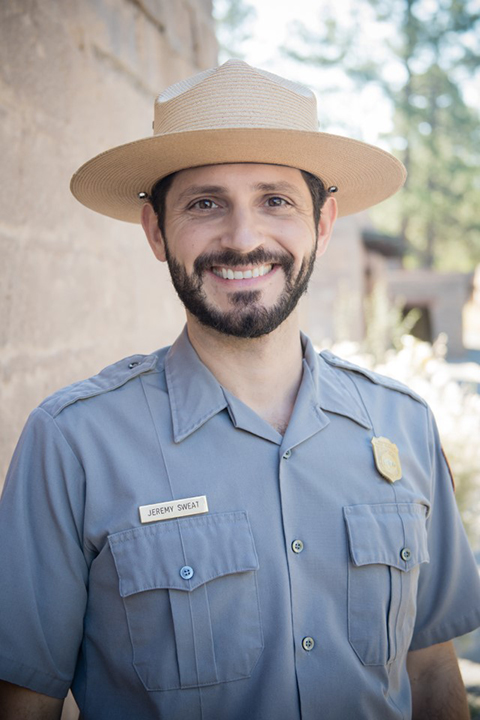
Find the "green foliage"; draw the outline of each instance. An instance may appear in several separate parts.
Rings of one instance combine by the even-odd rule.
[[[393,128],[384,139],[405,164],[409,174],[405,188],[388,206],[374,211],[373,217],[383,231],[400,235],[409,251],[409,266],[435,267],[446,270],[471,270],[480,259],[480,113],[466,102],[465,96],[468,86],[480,81],[480,10],[467,0],[359,0],[353,4],[351,13],[337,14],[330,3],[323,2],[319,30],[298,26],[286,53],[295,60],[328,69],[339,63],[355,90],[374,84],[392,106]],[[375,40],[362,30],[366,24],[375,28]]]
[[[388,351],[392,348],[398,352],[402,347],[403,337],[410,334],[420,317],[420,310],[413,309],[404,314],[402,304],[392,304],[388,298],[385,286],[380,283],[376,283],[372,291],[365,299],[365,320],[366,326],[365,339],[363,345],[363,351],[372,357],[376,363],[383,362]]]

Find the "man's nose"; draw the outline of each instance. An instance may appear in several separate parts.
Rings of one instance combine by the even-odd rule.
[[[234,250],[245,254],[257,248],[264,243],[264,235],[260,226],[259,220],[251,210],[243,208],[232,210],[227,219],[222,236],[221,241],[222,247]]]

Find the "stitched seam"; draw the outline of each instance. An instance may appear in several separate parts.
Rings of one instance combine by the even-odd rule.
[[[165,521],[159,521],[150,525],[132,528],[128,530],[113,534],[109,536],[109,540],[112,544],[116,544],[129,541],[137,536],[154,535],[176,531],[176,525],[179,521],[187,527],[196,527],[200,525],[216,525],[220,523],[246,523],[246,514],[242,511],[238,511],[242,514],[234,513],[216,514],[195,518],[175,518]],[[222,516],[227,514],[229,517]]]
[[[78,394],[62,404],[53,412],[52,417],[54,418],[58,416],[63,410],[72,405],[83,400],[87,400],[116,390],[127,384],[127,383],[140,377],[144,374],[152,374],[160,372],[154,367],[145,369],[122,380],[115,383],[111,386],[97,389],[85,394]]]
[[[10,662],[11,662],[20,667],[24,667],[30,671],[33,671],[44,677],[50,678],[58,682],[65,683],[70,683],[72,678],[63,678],[44,671],[45,670],[40,670],[34,666],[31,666],[25,663],[9,657],[2,654],[1,657]]]

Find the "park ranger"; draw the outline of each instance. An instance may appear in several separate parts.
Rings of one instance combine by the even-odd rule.
[[[66,691],[72,689],[84,720],[334,720],[467,719],[468,708],[451,639],[480,625],[479,577],[455,505],[452,484],[432,415],[423,400],[401,384],[354,366],[326,352],[318,354],[300,330],[296,308],[316,261],[327,247],[336,217],[365,209],[395,193],[405,181],[404,167],[388,153],[354,140],[318,132],[314,95],[307,88],[235,60],[169,87],[155,102],[154,136],[106,151],[81,167],[72,179],[72,193],[89,208],[119,219],[141,223],[156,259],[169,265],[172,281],[186,309],[186,327],[172,347],[122,360],[96,376],[53,394],[32,413],[14,454],[1,505],[0,714],[5,720],[59,718]]]

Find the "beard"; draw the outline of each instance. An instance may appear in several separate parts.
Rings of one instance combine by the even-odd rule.
[[[282,324],[294,310],[300,298],[306,291],[314,266],[317,247],[317,242],[310,256],[305,258],[299,271],[294,278],[293,259],[288,253],[277,254],[266,252],[262,247],[244,255],[228,250],[220,253],[204,254],[195,259],[192,275],[188,274],[184,266],[172,257],[165,238],[165,253],[173,285],[184,306],[200,323],[221,333],[239,338],[257,338],[270,333]],[[225,311],[218,310],[210,305],[203,289],[204,273],[214,267],[233,267],[254,265],[265,264],[280,265],[285,277],[285,286],[277,302],[269,309],[260,304],[262,290],[248,290],[233,292],[227,296],[233,309]]]

